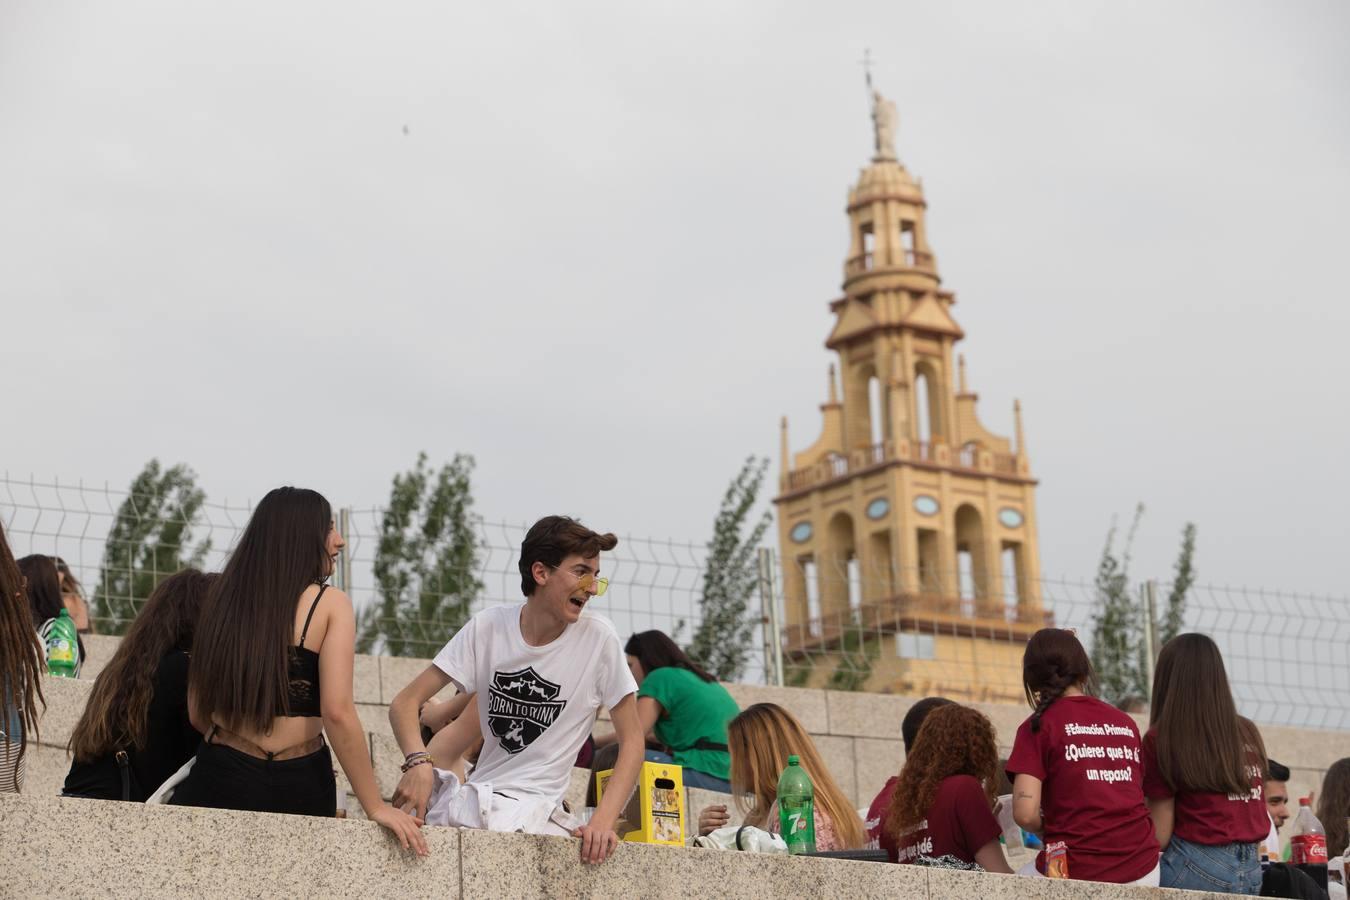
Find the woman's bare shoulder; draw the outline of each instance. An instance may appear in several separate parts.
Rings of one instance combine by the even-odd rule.
[[[307,612],[314,605],[316,618],[321,610],[330,605],[339,607],[344,606],[350,608],[352,604],[350,596],[344,590],[332,585],[321,585],[316,583],[306,587],[299,600],[298,607]],[[322,590],[322,597],[316,606],[315,601],[318,597]]]
[[[321,585],[309,585],[302,594],[297,606],[296,631],[297,642],[303,636],[305,646],[315,649],[322,644],[331,623],[355,617],[352,602],[347,592],[333,586],[323,587],[320,598]]]

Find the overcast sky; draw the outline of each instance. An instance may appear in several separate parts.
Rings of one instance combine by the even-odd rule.
[[[878,85],[899,107],[898,153],[927,189],[930,238],[967,339],[962,343],[986,427],[1009,434],[1012,398],[1021,397],[1038,496],[1044,573],[1090,578],[1112,515],[1148,504],[1137,547],[1137,571],[1166,575],[1184,521],[1198,523],[1201,580],[1345,594],[1350,306],[1343,265],[1350,250],[1350,15],[1344,2],[1068,3],[324,3],[10,0],[0,5],[0,376],[9,389],[0,470],[124,486],[149,457],[192,465],[212,499],[254,499],[281,482],[317,487],[338,504],[377,504],[422,448],[436,461],[473,453],[479,512],[515,523],[560,510],[622,533],[706,541],[721,492],[748,453],[777,456],[778,416],[789,414],[795,451],[817,438],[829,355],[823,346],[847,248],[846,189],[871,154],[870,122],[859,60],[870,46]]]

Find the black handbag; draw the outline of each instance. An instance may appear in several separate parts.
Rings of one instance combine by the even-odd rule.
[[[121,800],[140,802],[136,797],[143,797],[144,793],[140,788],[136,775],[130,766],[129,753],[124,749],[120,749],[114,752],[114,758],[118,767],[121,781]]]

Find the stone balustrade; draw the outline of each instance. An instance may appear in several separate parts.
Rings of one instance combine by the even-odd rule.
[[[781,480],[780,487],[787,494],[846,478],[897,461],[909,462],[924,467],[994,475],[1013,480],[1030,478],[1025,458],[1016,454],[995,452],[974,446],[953,447],[941,442],[915,441],[900,439],[858,448],[846,453],[831,453],[810,465],[790,470]]]
[[[389,835],[371,822],[0,794],[0,846],[5,848],[0,880],[5,896],[263,897],[286,896],[437,898],[672,897],[896,897],[953,900],[1047,897],[1065,900],[1216,900],[1225,895],[1081,882],[1061,882],[887,864],[642,845],[623,843],[604,865],[581,865],[577,839],[442,828],[426,829],[430,855],[420,859],[400,849]]]

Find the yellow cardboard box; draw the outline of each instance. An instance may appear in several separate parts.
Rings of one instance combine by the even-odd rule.
[[[623,840],[644,843],[683,846],[685,833],[682,770],[681,766],[666,763],[644,762],[640,771],[635,792],[622,813],[618,829]],[[596,773],[596,796],[599,803],[609,779],[614,771],[610,769]]]

